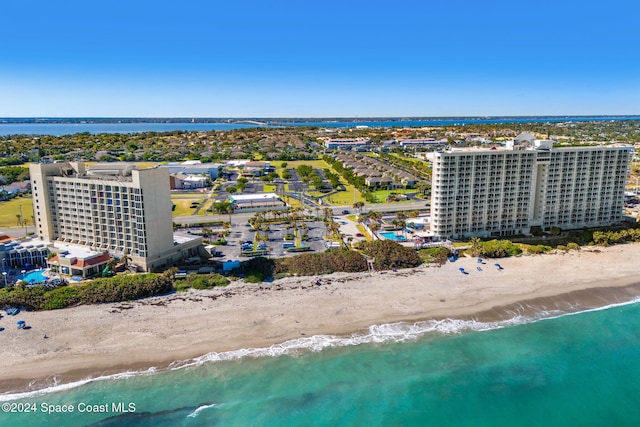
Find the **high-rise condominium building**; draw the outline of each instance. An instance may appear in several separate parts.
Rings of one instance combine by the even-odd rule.
[[[85,170],[84,162],[66,163],[34,164],[30,166],[36,233],[41,240],[52,242],[56,241],[85,246],[97,251],[106,251],[115,256],[127,255],[138,266],[147,271],[152,271],[175,262],[182,256],[188,256],[196,253],[200,239],[174,241],[169,184],[169,172],[167,168],[153,168],[138,170],[135,166],[123,164],[100,164]]]
[[[488,149],[464,149],[434,153],[432,189],[432,231],[438,238],[456,238],[505,236],[530,233],[533,226],[548,232],[552,227],[564,229],[612,225],[622,220],[625,184],[632,147],[622,146],[590,146],[554,148],[552,141],[535,140],[531,133],[525,133],[507,143],[506,148]]]

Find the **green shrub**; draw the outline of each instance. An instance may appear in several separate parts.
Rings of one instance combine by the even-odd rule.
[[[340,248],[329,250],[323,253],[305,253],[292,257],[275,260],[274,274],[279,275],[279,274],[302,275],[302,276],[328,274],[336,271],[345,272],[356,272],[367,271],[368,266],[365,258],[358,252]]]
[[[186,291],[191,288],[190,287],[190,286],[186,280],[182,279],[174,282],[174,284],[175,290],[179,292]]]
[[[118,276],[110,278],[103,278],[97,279],[79,288],[79,299],[81,303],[91,304],[126,301],[157,295],[165,294],[174,290],[171,278],[163,275],[147,273],[149,274]]]
[[[190,286],[195,289],[211,289],[214,285],[210,285],[208,279],[204,276],[197,275],[193,274],[192,274],[188,276],[187,280]]]
[[[423,261],[426,262],[434,263],[438,265],[443,265],[446,263],[447,259],[452,253],[449,249],[443,246],[438,246],[440,247],[435,247],[422,249],[418,251],[418,254]]]
[[[535,245],[531,245],[521,244],[521,248],[526,252],[530,254],[534,255],[542,253],[542,251],[539,247]]]
[[[567,244],[567,250],[579,250],[580,248],[580,247],[577,243],[571,242]]]
[[[45,299],[44,298],[45,288],[38,286],[33,288],[7,287],[0,289],[0,307],[4,308],[11,307],[21,307],[30,310],[40,310],[44,304]]]
[[[492,240],[480,243],[479,254],[480,256],[490,258],[500,258],[504,257],[517,255],[521,253],[522,251],[519,246],[508,240]]]
[[[245,282],[250,283],[260,283],[264,280],[264,276],[262,272],[258,271],[252,271],[247,274],[244,280]]]
[[[214,286],[218,287],[222,287],[227,286],[230,282],[227,278],[219,274],[211,274],[209,278],[209,282]]]
[[[194,274],[189,274],[185,280],[178,281],[175,285],[177,290],[183,291],[190,288],[197,289],[210,289],[217,286],[225,286],[230,283],[228,279],[221,275],[217,274],[200,275]]]
[[[366,255],[374,258],[374,268],[377,270],[386,270],[398,268],[407,268],[419,266],[422,261],[415,250],[390,240],[376,240],[378,241],[365,242],[363,251]]]
[[[629,242],[640,242],[640,228],[634,228],[618,230],[598,231],[594,231],[592,235],[593,243],[600,246],[607,246],[613,244]]]
[[[42,307],[43,310],[52,310],[65,308],[77,304],[79,300],[78,297],[79,291],[77,287],[64,286],[49,291],[44,294],[45,300]]]
[[[536,245],[520,244],[521,249],[528,253],[533,255],[538,254],[546,253],[552,250],[553,248],[549,246],[543,245]]]

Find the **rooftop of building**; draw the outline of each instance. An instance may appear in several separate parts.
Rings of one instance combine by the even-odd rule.
[[[281,198],[277,194],[273,193],[262,193],[260,194],[248,194],[230,195],[229,198],[234,201],[243,201],[258,200],[277,199]]]
[[[190,234],[184,233],[175,233],[174,232],[173,237],[174,244],[180,245],[192,241],[196,240],[201,239],[201,237]]]
[[[467,146],[455,147],[451,147],[445,150],[439,150],[435,153],[440,153],[444,152],[449,153],[454,153],[458,152],[465,153],[483,153],[513,151],[547,151],[551,150],[556,151],[582,150],[613,149],[621,149],[619,148],[634,149],[630,146],[625,144],[591,145],[569,146],[560,146],[549,144],[529,146],[518,146],[517,144],[512,147],[508,146],[509,140],[506,145],[497,145],[489,147]],[[538,140],[541,142],[552,143],[551,141]]]

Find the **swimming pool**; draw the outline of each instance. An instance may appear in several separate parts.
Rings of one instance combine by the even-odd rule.
[[[405,236],[401,235],[396,235],[396,233],[394,232],[384,232],[379,234],[387,240],[401,241],[405,241],[407,240]]]
[[[29,283],[38,283],[47,281],[49,278],[43,274],[45,270],[35,270],[29,272],[25,274],[24,278],[20,277],[22,276],[17,276],[26,282]]]

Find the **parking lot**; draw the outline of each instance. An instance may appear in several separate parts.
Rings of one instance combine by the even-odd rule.
[[[241,254],[241,246],[243,242],[253,242],[255,235],[255,230],[247,223],[242,224],[234,224],[229,235],[226,238],[228,244],[215,246],[216,251],[220,254],[214,258],[220,261],[244,259],[249,258]],[[267,247],[268,252],[266,256],[271,257],[295,256],[301,252],[287,252],[284,246],[285,243],[293,243],[291,240],[284,242],[284,236],[287,232],[292,234],[292,230],[286,230],[286,224],[271,224],[268,233],[268,240],[265,242]],[[324,252],[326,249],[324,241],[325,229],[323,222],[318,221],[316,222],[306,222],[307,228],[306,232],[310,239],[301,242],[302,244],[311,248],[311,252]]]

